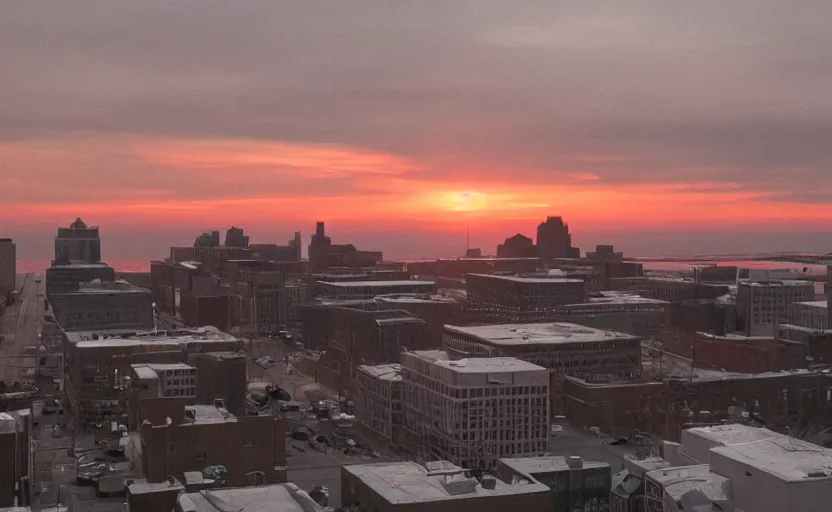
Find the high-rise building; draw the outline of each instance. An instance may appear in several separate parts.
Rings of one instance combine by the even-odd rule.
[[[88,226],[78,217],[68,228],[58,228],[58,234],[55,239],[55,262],[63,262],[95,264],[101,261],[101,241],[99,235],[99,228],[95,226]]]
[[[16,247],[11,238],[0,238],[0,299],[10,292],[15,289],[16,273]]]
[[[315,234],[312,235],[308,250],[309,265],[311,273],[319,272],[328,267],[328,256],[331,245],[331,239],[325,235],[325,226],[324,222],[317,222]]]
[[[546,221],[540,224],[537,229],[537,248],[538,256],[545,259],[558,258],[567,258],[576,256],[572,248],[569,227],[560,216],[554,217],[548,216]]]
[[[220,236],[219,231],[211,231],[210,233],[206,232],[197,237],[194,243],[194,247],[218,247],[220,244]]]
[[[795,280],[749,280],[740,281],[737,293],[737,329],[742,331],[747,336],[774,336],[777,332],[777,325],[788,322],[791,305],[795,303],[812,301],[814,297],[814,283],[809,281]]]
[[[249,237],[244,235],[244,229],[233,226],[228,229],[226,233],[225,246],[230,247],[249,247]]]
[[[296,231],[292,240],[289,240],[288,245],[296,250],[296,254],[295,261],[302,261],[302,240],[300,231]]]

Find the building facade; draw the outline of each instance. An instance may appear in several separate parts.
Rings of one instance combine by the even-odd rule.
[[[115,281],[109,282],[97,280],[81,284],[73,291],[52,293],[49,298],[56,320],[61,327],[66,330],[117,329],[152,329],[154,324],[153,302],[150,290],[133,286],[123,281]]]
[[[6,295],[16,288],[16,247],[11,238],[0,238],[0,300],[4,300]]]
[[[537,278],[479,274],[466,275],[467,313],[478,322],[535,322],[554,321],[557,316],[557,308],[564,305],[582,303],[586,298],[586,288],[583,280],[545,277]]]
[[[759,281],[745,280],[739,282],[737,294],[737,328],[747,336],[756,336],[775,335],[779,324],[788,323],[791,305],[795,303],[812,301],[814,297],[814,283],[809,281],[789,280],[773,280]]]
[[[55,252],[55,261],[67,263],[97,263],[101,261],[101,243],[98,226],[88,226],[78,217],[68,228],[58,228],[58,234],[54,240]]]
[[[388,444],[397,444],[399,436],[399,431],[403,422],[402,413],[402,389],[401,364],[385,364],[373,366],[359,365],[356,377],[357,397],[356,406],[356,417],[363,427],[368,430]]]
[[[443,459],[470,469],[492,469],[500,457],[540,456],[547,451],[550,432],[549,375],[545,368],[517,359],[508,357],[449,359],[447,353],[440,351],[416,351],[404,353],[402,359],[403,400],[406,444],[409,450],[429,459]]]
[[[788,323],[793,325],[810,329],[823,330],[827,329],[829,324],[828,311],[828,300],[820,300],[822,301],[797,302],[790,305]]]

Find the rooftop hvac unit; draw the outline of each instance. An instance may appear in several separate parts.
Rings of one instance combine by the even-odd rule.
[[[566,459],[567,466],[572,469],[579,469],[583,467],[583,459],[579,456],[568,456]]]

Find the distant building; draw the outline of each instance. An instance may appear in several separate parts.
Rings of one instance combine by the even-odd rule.
[[[425,322],[423,335],[420,340],[420,345],[408,347],[412,350],[429,349],[436,349],[441,348],[445,324],[459,324],[463,317],[463,304],[452,297],[436,295],[400,294],[402,295],[382,295],[375,298],[380,308],[397,309],[408,311]]]
[[[2,301],[7,294],[16,289],[16,247],[11,238],[0,238],[0,301]]]
[[[532,239],[519,233],[506,239],[503,244],[497,246],[497,256],[500,258],[528,258],[537,256],[537,250]]]
[[[511,276],[476,274],[467,274],[466,279],[467,305],[469,315],[477,322],[528,322],[551,321],[556,319],[556,308],[568,304],[583,303],[586,297],[586,288],[583,279],[552,278],[546,277],[535,278]]]
[[[249,237],[244,235],[244,229],[233,226],[226,231],[225,245],[227,247],[237,247],[244,248],[249,246]]]
[[[543,265],[543,260],[536,258],[468,258],[440,259],[429,261],[410,262],[406,263],[407,270],[413,275],[421,279],[428,277],[437,278],[441,277],[461,279],[470,274],[513,273],[513,274],[534,272]]]
[[[448,461],[437,460],[420,465],[411,461],[348,465],[341,467],[342,506],[344,510],[352,510],[386,512],[425,512],[430,510],[440,512],[529,511],[554,512],[551,493],[545,485],[537,482],[505,482],[490,476],[485,476],[479,481],[471,475],[469,471]]]
[[[613,245],[597,245],[595,252],[586,252],[586,258],[590,260],[608,262],[623,262],[623,252],[616,252]]]
[[[423,335],[425,322],[407,311],[401,310],[364,310],[343,307],[333,309],[330,314],[330,338],[326,357],[337,357],[348,369],[350,378],[354,377],[355,368],[360,364],[399,363],[403,349],[419,346]]]
[[[562,217],[549,217],[537,227],[537,253],[538,257],[548,260],[554,258],[574,258],[579,257],[579,251],[571,245],[571,237],[568,224],[564,223]]]
[[[554,510],[609,511],[611,480],[610,464],[602,462],[586,461],[576,456],[545,456],[529,458],[505,458],[498,461],[495,473],[496,477],[504,482],[525,481],[542,483],[551,490]]]
[[[653,299],[649,299],[624,292],[607,292],[594,293],[585,302],[560,306],[556,316],[558,321],[579,324],[599,329],[610,330],[643,337],[659,336],[668,325],[670,316],[670,302]]]
[[[220,246],[220,235],[219,231],[211,231],[210,233],[206,232],[197,237],[194,243],[194,247],[216,247]]]
[[[468,258],[481,258],[482,256],[482,250],[479,248],[469,248],[466,252],[465,257]]]
[[[827,329],[829,325],[828,304],[827,300],[820,301],[796,302],[789,306],[789,317],[788,324],[811,329],[823,330]]]
[[[224,466],[227,472],[224,476],[224,484],[229,487],[256,486],[286,482],[286,420],[272,416],[235,416],[223,408],[212,405],[184,405],[180,402],[169,398],[143,400],[141,406],[144,419],[139,429],[142,451],[143,474],[149,483],[165,482],[171,476],[182,479],[185,472],[200,471],[213,466]]]
[[[672,302],[680,302],[692,300],[699,300],[714,299],[730,294],[729,285],[722,284],[700,283],[685,278],[651,277],[636,276],[638,277],[609,277],[609,289],[637,293],[644,297]]]
[[[403,402],[406,440],[403,444],[412,452],[428,459],[444,459],[467,468],[481,470],[492,469],[500,457],[539,456],[546,452],[550,435],[549,372],[543,367],[511,357],[475,357],[451,360],[444,351],[415,351],[402,354]]]
[[[236,415],[244,415],[245,411],[247,388],[247,366],[245,353],[241,351],[223,351],[219,352],[195,352],[189,353],[187,359],[188,363],[196,368],[198,377],[196,392],[197,403],[212,404],[218,399],[222,400],[227,410]]]
[[[322,271],[328,267],[328,257],[331,244],[331,239],[325,235],[325,226],[324,222],[317,222],[316,227],[316,232],[311,236],[311,240],[308,249],[308,253],[310,272],[314,273]]]
[[[170,260],[177,263],[184,262],[199,262],[208,273],[215,275],[221,274],[223,265],[227,260],[254,259],[254,252],[251,248],[245,247],[236,247],[218,246],[216,247],[171,247],[170,252]]]
[[[101,261],[101,241],[99,235],[99,228],[95,226],[88,226],[78,217],[68,228],[59,228],[55,241],[55,261],[65,263],[97,263]]]
[[[737,299],[737,328],[747,336],[775,335],[778,324],[789,322],[789,313],[791,305],[798,302],[806,302],[814,299],[814,283],[809,281],[793,280],[769,280],[761,281],[743,280],[738,284]]]
[[[358,391],[356,399],[356,418],[366,430],[387,444],[396,444],[399,438],[400,430],[403,424],[403,416],[402,396],[403,388],[400,364],[385,364],[376,366],[360,365],[356,373],[356,387]]]

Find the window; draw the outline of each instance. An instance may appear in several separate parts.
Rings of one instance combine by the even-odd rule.
[[[205,462],[207,459],[207,455],[206,451],[195,451],[194,454],[194,458],[195,462]]]

